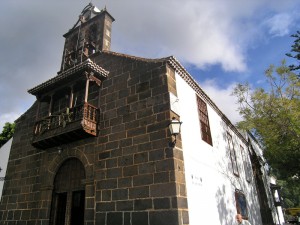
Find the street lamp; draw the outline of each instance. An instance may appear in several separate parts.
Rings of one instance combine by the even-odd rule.
[[[182,122],[181,122],[174,117],[173,117],[171,121],[170,122],[169,127],[168,125],[171,135],[174,136],[174,141],[170,144],[172,144],[172,147],[174,147],[176,143],[176,137],[179,133],[180,135],[181,130],[181,126]]]

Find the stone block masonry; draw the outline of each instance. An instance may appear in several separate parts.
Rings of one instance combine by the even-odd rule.
[[[37,106],[34,104],[17,122],[17,127],[11,151],[3,194],[0,206],[0,225],[20,224],[29,225],[50,224],[51,210],[53,203],[52,196],[56,174],[60,167],[67,159],[74,158],[79,159],[85,170],[85,179],[81,181],[85,191],[84,225],[96,224],[113,225],[188,225],[188,209],[185,189],[184,166],[183,156],[179,137],[175,148],[168,147],[171,139],[168,129],[168,124],[174,114],[170,111],[169,92],[176,94],[176,86],[174,86],[174,71],[170,68],[165,60],[147,60],[110,52],[104,51],[95,55],[90,59],[106,70],[110,72],[108,78],[102,82],[98,96],[97,91],[93,89],[93,100],[97,102],[100,110],[99,131],[98,136],[82,139],[59,146],[64,150],[59,155],[56,147],[49,148],[44,150],[36,149],[30,144]]]

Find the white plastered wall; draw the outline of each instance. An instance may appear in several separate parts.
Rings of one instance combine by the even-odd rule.
[[[219,115],[207,103],[212,138],[213,142],[213,146],[209,145],[201,139],[200,127],[196,99],[196,93],[176,72],[176,86],[177,90],[176,111],[180,115],[180,119],[183,123],[181,129],[181,135],[185,166],[186,181],[189,213],[190,225],[207,224],[222,225],[235,223],[236,208],[235,193],[236,189],[242,190],[246,197],[249,215],[249,221],[253,224],[259,225],[262,224],[257,196],[255,186],[252,175],[252,170],[250,173],[252,178],[250,182],[246,181],[240,146],[241,145],[246,151],[247,147],[223,121]],[[237,157],[239,173],[239,178],[232,174],[231,163],[228,153],[226,134],[227,130],[232,135]],[[248,151],[246,152],[247,160],[249,160]],[[172,99],[171,101],[171,109],[172,107]]]
[[[5,177],[6,173],[7,166],[10,152],[11,147],[13,138],[12,138],[4,144],[0,149],[0,166],[1,168],[0,177]],[[3,186],[5,181],[1,179],[0,182],[0,201],[2,196]]]

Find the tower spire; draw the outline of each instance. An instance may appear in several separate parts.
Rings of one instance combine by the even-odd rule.
[[[88,59],[91,55],[97,51],[110,50],[111,36],[111,26],[114,19],[106,10],[100,10],[90,2],[87,6],[85,6],[80,14],[78,19],[74,26],[63,36],[66,38],[65,43],[62,62],[61,67],[61,71],[69,68]]]

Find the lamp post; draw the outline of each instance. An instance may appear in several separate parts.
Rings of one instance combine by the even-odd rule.
[[[169,127],[168,125],[171,135],[174,136],[174,141],[171,142],[171,147],[174,147],[176,143],[176,138],[179,133],[180,135],[181,130],[181,126],[182,122],[181,122],[174,117],[173,117],[171,121],[170,122]]]

